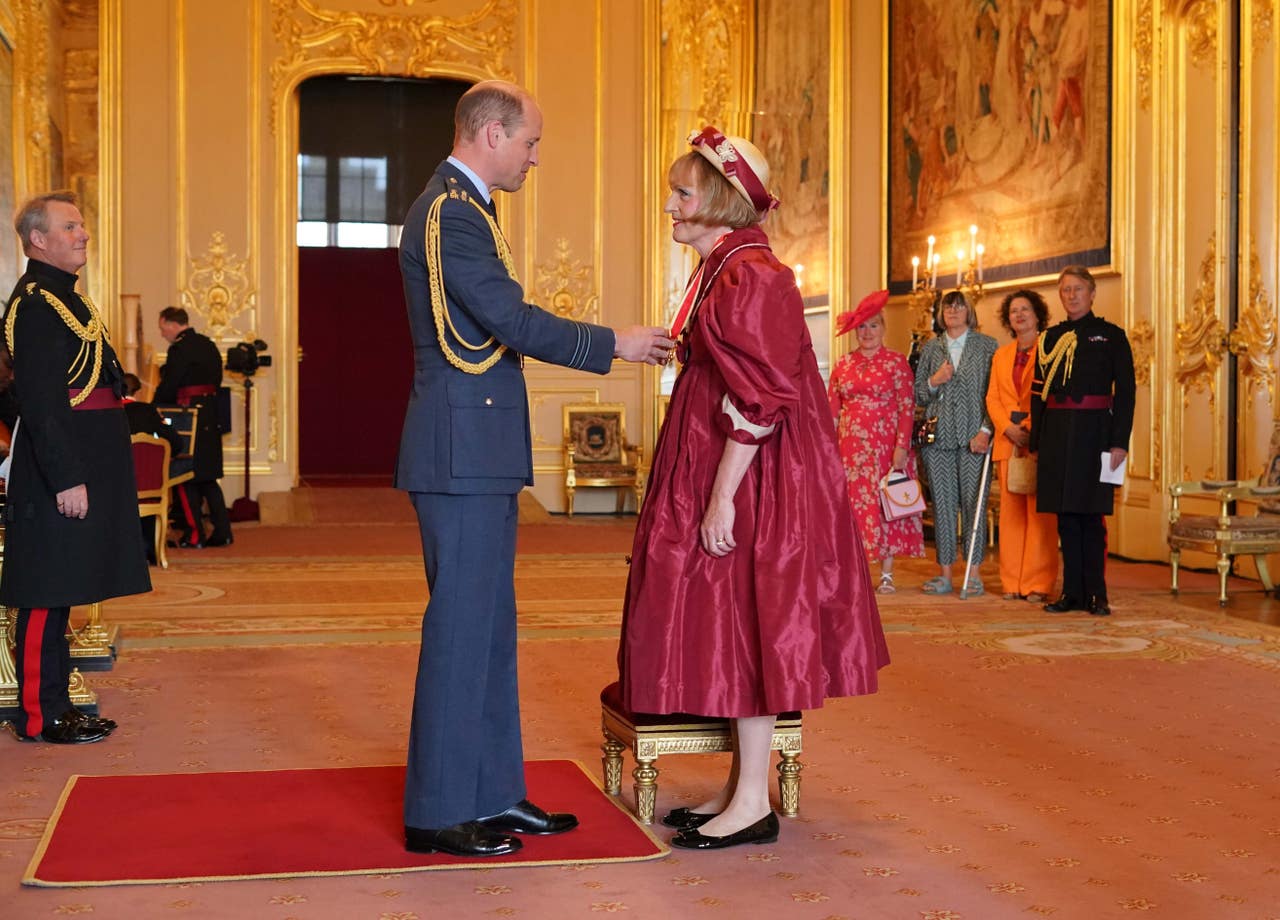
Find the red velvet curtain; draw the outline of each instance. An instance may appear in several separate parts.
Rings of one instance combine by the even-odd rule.
[[[394,469],[403,419],[412,380],[413,360],[396,249],[299,248],[299,342],[304,356],[299,367],[299,417],[300,475],[306,477],[380,477],[389,482]]]

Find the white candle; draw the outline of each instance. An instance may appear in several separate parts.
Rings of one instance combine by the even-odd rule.
[[[927,237],[928,250],[926,258],[926,270],[932,264],[934,253],[935,237],[931,235]]]
[[[976,244],[976,238],[978,231],[976,224],[971,224],[969,228],[971,239],[971,250]]]
[[[941,259],[940,253],[934,253],[932,261],[931,286],[936,289],[937,283],[937,269]]]
[[[979,283],[983,282],[983,256],[985,249],[984,244],[978,244],[976,248],[977,260],[977,274]]]
[[[957,250],[957,263],[956,286],[959,287],[961,283],[965,254],[965,250]]]
[[[913,256],[912,261],[913,272],[912,283],[912,290],[916,289],[918,282],[918,269],[920,261],[918,256]]]

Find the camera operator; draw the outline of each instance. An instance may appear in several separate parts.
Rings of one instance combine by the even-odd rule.
[[[159,315],[159,333],[170,345],[155,394],[156,405],[199,406],[194,449],[194,477],[178,491],[183,533],[177,545],[189,548],[224,546],[233,542],[228,511],[218,481],[223,474],[222,442],[217,409],[217,395],[223,372],[223,359],[218,347],[211,339],[191,329],[187,312],[181,308],[168,306]],[[212,530],[206,538],[203,531],[202,506],[206,502]]]

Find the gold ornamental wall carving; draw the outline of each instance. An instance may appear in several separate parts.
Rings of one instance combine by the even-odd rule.
[[[247,339],[256,327],[256,292],[250,279],[250,269],[247,261],[228,251],[223,231],[215,231],[203,255],[189,260],[189,274],[180,296],[182,307],[203,321],[205,334],[216,340]],[[247,318],[249,323],[236,323],[242,318]]]
[[[1186,29],[1188,51],[1193,65],[1199,68],[1210,67],[1215,63],[1217,52],[1219,0],[1197,0],[1187,10],[1185,15],[1187,20]]]
[[[568,239],[558,238],[555,245],[555,256],[537,267],[537,280],[529,296],[531,302],[562,317],[582,321],[599,322],[599,295],[593,288],[592,267],[574,259]]]
[[[1226,331],[1217,313],[1216,300],[1217,268],[1216,236],[1210,236],[1208,250],[1201,263],[1197,286],[1193,299],[1193,310],[1190,317],[1177,325],[1175,345],[1178,362],[1176,377],[1184,392],[1183,405],[1188,406],[1190,392],[1208,391],[1211,417],[1216,399],[1216,376],[1225,351]]]
[[[16,177],[16,198],[22,199],[50,188],[50,173],[49,94],[48,77],[50,36],[48,8],[44,0],[18,0],[16,5],[17,39],[14,55],[14,128],[16,167],[19,173]]]
[[[1145,111],[1150,111],[1152,100],[1152,74],[1155,49],[1155,18],[1153,10],[1153,0],[1142,0],[1138,9],[1133,47],[1137,77],[1139,106]]]
[[[1252,407],[1255,391],[1262,389],[1266,394],[1269,403],[1274,405],[1275,383],[1275,370],[1272,359],[1276,349],[1276,314],[1267,292],[1255,241],[1250,239],[1250,266],[1247,298],[1239,314],[1236,325],[1228,337],[1228,348],[1239,359],[1238,371],[1245,384],[1247,406]]]
[[[1264,0],[1253,5],[1252,37],[1252,47],[1255,55],[1261,54],[1262,50],[1272,41],[1274,26],[1274,0]]]
[[[1155,334],[1154,328],[1148,320],[1144,318],[1134,325],[1128,334],[1133,354],[1136,383],[1141,386],[1149,386],[1151,382],[1152,366],[1154,358]]]
[[[517,11],[515,0],[488,0],[470,14],[452,18],[405,10],[394,13],[367,13],[324,9],[311,0],[273,0],[273,34],[282,51],[271,67],[272,93],[271,127],[275,131],[282,90],[316,73],[354,73],[421,77],[447,75],[470,79],[486,77],[514,80],[516,76],[504,61],[513,46]],[[384,0],[383,7],[395,6]],[[404,0],[407,8],[413,0]]]

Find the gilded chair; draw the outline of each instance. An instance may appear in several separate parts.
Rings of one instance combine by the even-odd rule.
[[[659,773],[656,763],[661,754],[729,752],[734,748],[729,721],[725,719],[683,714],[650,715],[630,712],[622,703],[620,685],[615,681],[601,691],[604,788],[609,795],[619,796],[621,792],[622,752],[630,748],[635,761],[633,772],[636,817],[644,824],[652,824],[654,817]],[[770,749],[779,751],[780,759],[777,765],[780,811],[784,816],[793,817],[799,814],[799,802],[802,742],[802,716],[800,712],[787,712],[777,716]]]
[[[131,442],[140,518],[155,517],[153,546],[157,563],[167,570],[166,538],[171,492],[173,488],[192,478],[193,473],[189,471],[177,476],[170,475],[170,442],[161,438],[143,433],[136,433],[131,436]]]
[[[1198,550],[1217,555],[1216,566],[1219,578],[1219,607],[1227,605],[1227,583],[1234,555],[1249,555],[1253,557],[1264,590],[1270,592],[1274,587],[1268,571],[1266,555],[1280,551],[1280,514],[1268,512],[1268,505],[1280,492],[1280,484],[1268,484],[1265,475],[1256,482],[1240,484],[1233,482],[1180,482],[1170,485],[1171,506],[1167,541],[1170,549],[1171,593],[1177,596],[1180,556],[1183,549]],[[1192,496],[1213,499],[1218,505],[1218,514],[1183,515],[1180,500]],[[1254,501],[1260,503],[1253,514],[1233,514],[1233,505],[1240,501]]]
[[[588,404],[564,404],[563,412],[566,512],[573,517],[575,491],[579,488],[611,488],[617,490],[617,512],[623,511],[628,491],[634,493],[638,511],[643,498],[645,482],[641,448],[625,440],[625,405],[621,403],[592,403]]]

